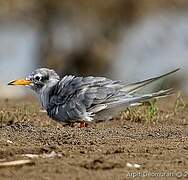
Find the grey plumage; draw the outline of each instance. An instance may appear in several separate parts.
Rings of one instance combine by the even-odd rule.
[[[153,98],[157,98],[165,96],[172,94],[172,89],[163,90],[153,93],[146,94],[140,95],[135,94],[136,91],[148,84],[156,80],[173,73],[179,69],[177,69],[168,73],[158,77],[152,78],[139,82],[126,85],[120,81],[115,81],[102,77],[77,77],[69,75],[64,77],[60,80],[59,76],[53,71],[45,68],[42,68],[35,71],[26,78],[32,82],[32,83],[28,86],[35,91],[38,95],[44,108],[46,109],[49,116],[54,119],[58,121],[64,122],[68,122],[85,121],[90,122],[94,120],[105,120],[111,118],[119,112],[124,110],[128,107],[139,105]]]

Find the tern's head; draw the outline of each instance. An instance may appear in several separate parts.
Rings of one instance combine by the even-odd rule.
[[[10,85],[21,85],[26,86],[30,88],[38,93],[43,89],[52,87],[53,86],[57,83],[60,79],[56,72],[53,70],[45,68],[41,68],[32,72],[24,79],[14,80],[7,84]]]

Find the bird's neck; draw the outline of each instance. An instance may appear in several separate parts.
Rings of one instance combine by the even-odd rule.
[[[51,92],[56,84],[58,83],[58,80],[55,84],[55,82],[52,84],[45,86],[40,90],[39,97],[41,103],[44,109],[47,109],[48,105],[50,101]]]
[[[42,105],[44,109],[46,109],[49,102],[49,100],[50,96],[49,98],[50,90],[46,88],[46,89],[41,90],[40,95],[39,93],[39,98]]]

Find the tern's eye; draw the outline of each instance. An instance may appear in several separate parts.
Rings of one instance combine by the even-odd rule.
[[[34,77],[35,80],[40,81],[41,79],[41,77],[37,75]]]

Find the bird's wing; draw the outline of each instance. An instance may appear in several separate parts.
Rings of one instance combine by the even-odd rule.
[[[101,110],[105,108],[105,105],[103,105],[99,106],[118,91],[116,90],[119,89],[123,86],[118,82],[120,81],[115,81],[102,77],[88,77],[82,78],[84,77],[65,76],[55,87],[51,96],[49,105],[47,109],[49,116],[53,117],[55,115],[57,119],[61,119],[65,120],[72,119],[85,119],[90,116],[92,112],[88,110],[94,106],[98,105],[97,111]]]
[[[150,94],[146,96],[137,96],[131,95],[136,91],[142,87],[158,79],[173,73],[177,71],[178,69],[175,70],[160,76],[143,81],[127,85],[125,85],[119,81],[115,81],[102,77],[93,77],[91,76],[83,78],[84,77],[65,76],[54,88],[50,96],[50,102],[47,108],[48,115],[53,118],[60,120],[66,120],[85,119],[89,121],[91,120],[92,113],[96,113],[101,111],[105,109],[117,106],[121,106],[125,108],[132,105],[140,103],[140,101],[145,100],[145,101],[151,98],[164,95],[163,93],[155,94]]]
[[[143,81],[132,83],[124,86],[121,90],[130,94],[132,94],[139,90],[143,87],[157,80],[173,73],[177,72],[179,70],[180,69],[178,68],[174,70],[159,76],[152,78],[147,79]]]

